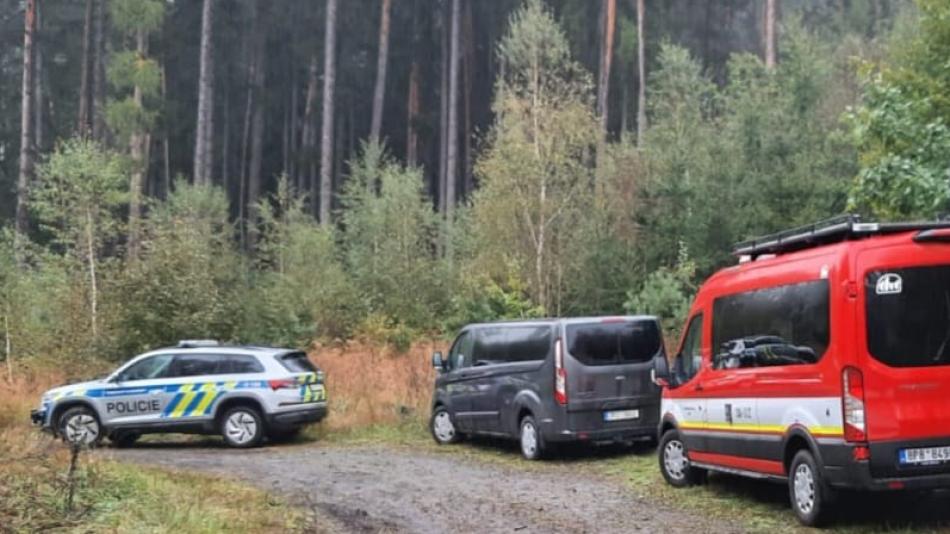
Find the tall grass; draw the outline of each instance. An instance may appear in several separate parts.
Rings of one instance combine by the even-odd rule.
[[[390,347],[357,343],[315,348],[311,353],[311,358],[326,374],[330,413],[323,424],[326,431],[350,430],[386,424],[424,421],[428,416],[433,385],[436,373],[431,364],[431,352],[444,349],[440,341],[416,342],[407,352],[400,352]]]

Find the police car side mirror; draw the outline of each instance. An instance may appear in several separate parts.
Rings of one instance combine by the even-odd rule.
[[[440,372],[445,370],[445,361],[443,360],[443,356],[441,352],[438,351],[432,354],[432,366]]]

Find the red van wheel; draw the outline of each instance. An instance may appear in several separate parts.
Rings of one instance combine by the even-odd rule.
[[[677,430],[669,430],[662,436],[658,449],[658,456],[660,469],[667,482],[675,487],[683,487],[701,483],[705,477],[705,470],[691,466],[688,456],[688,451],[683,440]]]
[[[826,521],[833,498],[833,491],[825,484],[820,471],[814,458],[810,451],[801,449],[794,457],[789,470],[788,481],[790,498],[793,510],[797,518],[803,525],[812,527],[821,525]]]

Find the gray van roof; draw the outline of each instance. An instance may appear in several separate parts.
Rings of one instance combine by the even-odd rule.
[[[473,323],[465,326],[462,330],[474,328],[494,326],[519,325],[523,326],[534,325],[575,324],[593,323],[609,321],[624,322],[651,321],[658,322],[657,316],[648,315],[622,315],[620,316],[592,316],[560,318],[543,318],[511,320],[504,320],[482,323]]]

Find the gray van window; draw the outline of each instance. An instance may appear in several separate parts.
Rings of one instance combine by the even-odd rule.
[[[547,325],[531,326],[503,326],[499,325],[477,329],[475,338],[474,355],[476,365],[485,365],[514,362],[537,361],[546,359],[552,343],[551,327]]]
[[[453,370],[468,367],[472,364],[472,356],[473,336],[471,332],[465,332],[458,337],[454,343],[449,353],[448,362],[448,368]]]
[[[597,322],[578,324],[569,324],[566,328],[568,351],[574,358],[586,365],[613,365],[645,362],[650,360],[660,351],[662,342],[659,328],[656,322],[652,320],[635,321]]]
[[[880,362],[893,367],[920,367],[950,365],[950,266],[930,266],[871,272],[867,274],[865,287],[866,303],[867,341],[870,354]]]
[[[826,279],[772,287],[725,296],[715,300],[713,306],[713,367],[721,369],[790,365],[815,363],[823,356],[829,344],[830,330],[829,284]]]

